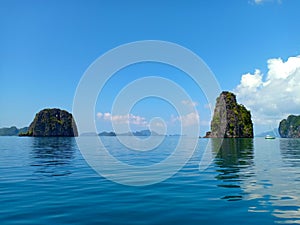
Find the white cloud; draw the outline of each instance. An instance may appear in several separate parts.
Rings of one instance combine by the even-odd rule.
[[[176,117],[172,115],[171,118],[171,123],[174,123],[178,121],[182,123],[182,126],[191,126],[196,124],[199,123],[199,114],[197,113],[191,112],[193,113],[191,113],[181,116]]]
[[[181,102],[182,104],[190,107],[194,107],[198,105],[198,103],[190,100],[182,100]]]
[[[160,122],[155,122],[150,125],[152,126],[162,128],[163,128],[165,127],[164,123]]]
[[[248,90],[255,91],[263,84],[262,79],[262,75],[260,70],[256,69],[254,73],[255,74],[252,74],[248,73],[243,75],[241,79],[241,84],[237,87],[242,90],[244,89]]]
[[[254,1],[250,2],[258,5],[269,2],[271,3],[278,2],[276,3],[281,4],[282,1],[280,0],[252,0]]]
[[[179,122],[183,125],[182,126],[188,127],[186,126],[191,126],[199,123],[199,114],[196,112],[192,112],[185,115],[183,115],[177,116],[171,115],[170,122],[172,124],[176,124],[174,123]],[[197,106],[198,104],[197,102],[189,100],[182,100],[181,103],[186,106],[190,108],[193,108]]]
[[[106,120],[111,120],[111,116],[112,118],[111,114],[106,112],[106,113],[103,114],[103,119]]]
[[[273,124],[284,118],[289,114],[300,114],[300,56],[295,57],[291,57],[285,62],[281,59],[270,59],[267,61],[268,65],[268,71],[266,76],[259,70],[255,70],[254,74],[249,73],[242,75],[241,81],[234,91],[237,95],[238,101],[250,109],[255,123],[260,124]]]
[[[254,0],[254,3],[256,4],[260,4],[264,1],[262,0]]]
[[[105,121],[109,121],[113,122],[117,124],[131,124],[141,126],[148,126],[148,124],[147,120],[143,117],[131,114],[123,115],[112,115],[112,114],[108,112],[104,113],[99,112],[96,114],[97,118],[101,119]]]
[[[96,115],[98,119],[101,119],[103,115],[101,112],[98,112]]]

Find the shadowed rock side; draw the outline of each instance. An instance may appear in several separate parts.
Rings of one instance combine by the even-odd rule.
[[[284,138],[300,138],[300,116],[291,115],[286,119],[285,119],[280,122],[278,130],[281,137]]]
[[[78,136],[78,133],[76,125],[74,120],[72,114],[64,110],[54,108],[52,109],[45,109],[36,114],[36,115],[33,121],[30,125],[27,133],[20,135],[23,136],[46,137],[71,137]]]
[[[253,138],[253,124],[251,119],[251,115],[250,111],[246,109],[243,105],[237,103],[235,95],[231,92],[223,91],[217,99],[215,108],[213,118],[211,122],[211,132],[207,133],[206,137],[215,138]]]

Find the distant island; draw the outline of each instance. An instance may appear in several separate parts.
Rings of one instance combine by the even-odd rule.
[[[137,131],[133,132],[129,132],[117,134],[115,132],[111,131],[109,132],[105,131],[98,134],[94,132],[86,132],[79,135],[81,136],[116,136],[164,136],[175,137],[186,136],[184,135],[176,134],[172,134],[166,135],[160,134],[154,131],[148,129],[146,130]]]
[[[78,133],[76,124],[71,113],[67,112],[67,111],[55,108],[50,109],[44,109],[37,113],[33,121],[30,125],[27,132],[18,134],[19,136],[23,136],[44,137],[71,137],[78,136]]]
[[[129,132],[125,133],[117,134],[117,136],[162,136],[162,135],[155,132],[156,131],[152,131],[148,129],[146,130],[139,131],[133,132]]]
[[[160,134],[159,134],[154,131],[148,129],[146,130],[137,131],[133,132],[129,132],[117,134],[116,133],[111,131],[112,132],[107,132],[105,131],[98,134],[93,132],[82,133],[80,136],[164,136]]]
[[[28,131],[28,127],[24,127],[19,129],[15,126],[11,126],[13,127],[6,128],[8,127],[0,128],[0,136],[17,136],[23,133],[26,133]]]
[[[116,133],[114,132],[102,132],[97,135],[99,136],[116,136]]]
[[[296,116],[297,115],[289,115],[287,119],[284,119],[280,122],[278,130],[281,137],[284,138],[300,138],[300,115]]]
[[[248,111],[244,105],[238,104],[236,100],[236,96],[232,93],[227,91],[223,91],[217,99],[215,108],[213,118],[211,122],[211,131],[207,132],[205,137],[208,138],[253,138],[253,124],[251,118],[251,114],[249,110]]]

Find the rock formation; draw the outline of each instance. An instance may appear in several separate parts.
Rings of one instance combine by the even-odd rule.
[[[23,136],[46,137],[71,137],[78,136],[77,128],[74,120],[72,114],[64,110],[57,109],[56,107],[52,109],[45,109],[36,114],[34,120],[30,125],[27,133],[20,135]]]
[[[206,132],[205,136],[202,138],[210,138],[211,136],[211,131],[207,131],[209,132]]]
[[[250,111],[246,109],[243,105],[237,103],[235,95],[231,92],[223,91],[217,99],[215,108],[213,118],[211,122],[211,133],[206,133],[210,136],[207,137],[226,138],[253,138],[253,124],[251,119],[251,115]]]
[[[286,119],[285,119],[280,122],[278,130],[281,137],[284,138],[300,138],[300,116],[291,115]]]

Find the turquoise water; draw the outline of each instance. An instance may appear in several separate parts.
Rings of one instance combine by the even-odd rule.
[[[38,138],[0,137],[0,224],[232,224],[300,224],[300,140],[294,139],[284,139],[266,140],[261,138],[253,139],[228,139],[224,141],[220,152],[214,148],[215,144],[211,143],[211,153],[215,158],[206,170],[200,172],[199,163],[203,150],[208,142],[215,140],[199,139],[197,150],[189,161],[178,173],[163,182],[148,186],[134,187],[117,184],[102,177],[89,167],[78,149],[74,138]],[[146,165],[151,160],[156,164],[172,152],[176,138],[172,137],[167,138],[161,147],[140,157],[136,153],[122,147],[115,137],[106,137],[102,139],[113,155],[128,163]]]

